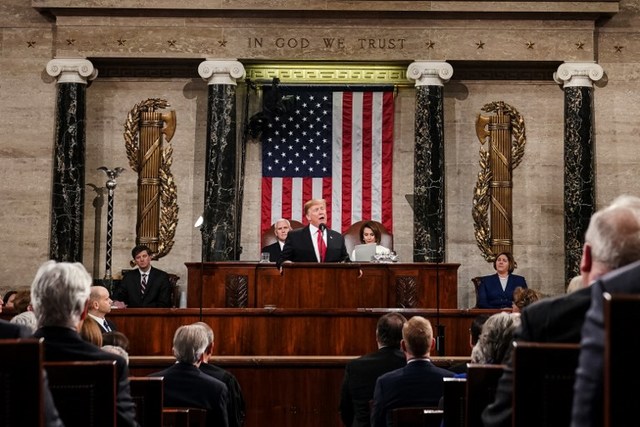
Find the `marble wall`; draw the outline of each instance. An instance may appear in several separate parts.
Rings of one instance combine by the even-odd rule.
[[[181,276],[181,285],[187,285],[184,262],[200,260],[200,232],[192,225],[202,212],[207,110],[207,84],[197,76],[197,64],[208,57],[237,58],[246,64],[279,60],[357,61],[406,65],[418,59],[447,59],[453,64],[454,76],[444,87],[445,141],[446,262],[459,263],[459,307],[474,305],[471,277],[492,272],[476,245],[471,214],[473,191],[477,175],[480,144],[475,133],[475,120],[484,104],[501,100],[516,108],[525,119],[527,140],[523,161],[513,173],[513,239],[519,274],[525,275],[530,285],[550,295],[564,290],[563,181],[563,92],[548,73],[534,72],[542,62],[546,71],[567,60],[597,60],[607,75],[595,88],[596,134],[596,190],[598,207],[622,193],[640,194],[638,128],[640,40],[638,30],[640,1],[619,1],[620,12],[595,23],[574,11],[581,19],[570,20],[571,14],[505,21],[475,13],[446,20],[422,12],[390,15],[350,14],[349,18],[331,19],[335,15],[289,14],[285,20],[271,10],[266,24],[258,9],[218,16],[210,11],[201,17],[159,12],[143,20],[133,16],[91,16],[93,4],[110,2],[82,2],[87,9],[78,16],[64,12],[75,3],[70,0],[3,0],[0,10],[0,182],[0,270],[3,274],[0,290],[29,285],[39,264],[48,257],[56,86],[44,70],[48,61],[56,56],[82,56],[98,62],[108,59],[115,70],[122,61],[121,72],[100,75],[87,88],[85,207],[83,262],[95,278],[105,274],[106,193],[103,206],[94,187],[104,187],[106,178],[99,166],[126,168],[117,180],[112,268],[115,273],[129,267],[130,249],[135,243],[137,175],[129,168],[122,134],[127,112],[137,103],[148,98],[165,98],[176,112],[178,123],[172,142],[174,160],[172,169],[178,187],[179,221],[173,250],[155,265]],[[408,80],[396,96],[394,171],[394,220],[395,248],[403,261],[412,259],[412,212],[405,196],[413,193],[413,165],[415,91]],[[258,142],[248,141],[242,227],[243,260],[257,259],[259,250],[260,150]],[[279,38],[310,41],[307,49],[279,47]],[[244,118],[245,87],[238,85],[238,125]],[[326,37],[343,38],[344,48],[325,46]],[[618,2],[584,2],[590,7],[610,8]],[[188,60],[193,72],[171,72]],[[40,14],[34,7],[53,10],[52,14]],[[136,71],[134,65],[133,60],[144,61]],[[521,2],[524,8],[537,2]],[[547,2],[552,7],[565,2]],[[142,4],[129,1],[131,8]]]

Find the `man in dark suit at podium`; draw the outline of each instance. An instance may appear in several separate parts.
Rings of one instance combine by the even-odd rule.
[[[353,360],[347,364],[342,386],[339,410],[341,418],[346,427],[370,427],[370,402],[373,397],[376,380],[380,375],[405,366],[406,360],[404,355],[400,348],[400,342],[402,338],[402,328],[407,319],[402,314],[393,312],[386,314],[379,318],[376,329],[376,339],[378,350]]]
[[[327,228],[326,223],[327,219],[326,204],[325,199],[313,199],[305,203],[304,209],[309,225],[289,232],[280,257],[277,263],[279,269],[284,262],[346,262],[350,259],[346,249],[344,238],[340,233]]]
[[[124,302],[128,308],[142,307],[146,308],[153,307],[171,307],[171,294],[169,278],[168,274],[162,270],[155,268],[151,266],[151,250],[145,245],[138,245],[132,249],[132,256],[137,267],[136,269],[131,270],[125,274],[121,282],[114,291],[113,300]]]
[[[284,218],[280,218],[275,222],[274,227],[274,233],[276,237],[277,241],[270,245],[263,247],[261,251],[263,253],[269,253],[269,260],[276,263],[279,259],[287,237],[289,232],[291,228],[290,222]]]

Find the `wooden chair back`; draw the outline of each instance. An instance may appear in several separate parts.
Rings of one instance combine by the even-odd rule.
[[[476,302],[474,308],[477,308],[478,304],[478,291],[482,280],[482,276],[476,276],[471,279],[473,285],[476,298]]]
[[[466,378],[459,378],[445,377],[443,380],[443,415],[444,425],[447,427],[466,427],[466,394],[467,382]]]
[[[136,407],[136,419],[141,427],[153,427],[162,426],[163,420],[163,377],[139,377],[129,376],[131,395]]]
[[[44,426],[44,420],[42,354],[42,345],[40,339],[0,339],[0,403],[0,421],[2,425],[7,427],[32,426]]]
[[[566,426],[570,424],[573,398],[573,388],[580,349],[579,344],[557,343],[545,343],[523,342],[514,342],[513,359],[513,376],[514,380],[513,407],[513,416],[514,424],[519,427],[542,426]]]
[[[60,416],[66,427],[115,427],[116,423],[115,409],[116,397],[116,361],[69,361],[67,362],[45,362],[44,366],[48,374],[49,387]]]
[[[605,354],[604,367],[604,423],[606,427],[617,426],[626,426],[635,424],[637,415],[636,399],[631,399],[627,391],[630,384],[636,384],[640,376],[634,368],[640,348],[640,338],[637,331],[637,326],[640,319],[640,294],[614,294],[604,293]]]
[[[361,244],[360,235],[360,229],[363,223],[368,222],[363,220],[364,221],[359,221],[352,224],[343,235],[345,240],[345,245],[348,253],[350,256],[353,250],[356,245]],[[393,251],[393,236],[380,222],[376,221],[370,221],[377,224],[380,229],[381,233],[381,240],[380,245],[381,245]]]
[[[408,407],[404,408],[397,408],[392,410],[392,427],[440,427],[443,415],[443,410],[437,408],[423,407]]]
[[[261,243],[261,248],[275,243],[277,239],[274,233],[274,228],[275,224],[272,224],[270,228],[262,234]],[[300,222],[295,220],[289,220],[291,226],[291,230],[294,230],[305,226]]]
[[[481,415],[486,406],[493,402],[496,394],[498,381],[504,370],[504,365],[480,364],[469,363],[467,368],[466,413],[466,426],[473,427],[482,426]]]
[[[199,408],[173,407],[168,407],[163,409],[163,427],[206,427],[206,410]]]

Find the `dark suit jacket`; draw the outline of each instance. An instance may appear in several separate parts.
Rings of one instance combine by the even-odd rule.
[[[108,324],[111,331],[116,331],[117,329],[116,325],[110,320],[105,318],[104,321]],[[100,328],[102,333],[110,332],[103,326],[103,325],[101,322],[96,320],[96,322]]]
[[[280,245],[278,241],[276,241],[276,242],[270,245],[266,246],[261,249],[262,254],[263,253],[267,252],[270,256],[269,260],[271,261],[269,262],[277,262],[279,259],[282,252]]]
[[[552,342],[559,343],[580,343],[581,330],[591,299],[591,290],[586,287],[570,294],[541,300],[525,308],[521,314],[521,323],[514,333],[514,341]],[[510,427],[512,423],[513,376],[512,361],[509,361],[498,383],[495,399],[482,413],[482,419],[485,427]]]
[[[209,363],[202,363],[199,368],[203,372],[208,375],[223,382],[227,386],[229,397],[227,408],[229,427],[241,427],[244,423],[246,413],[245,408],[245,403],[241,388],[235,376],[229,372],[219,367]]]
[[[370,427],[370,402],[373,398],[374,390],[377,378],[383,374],[405,366],[406,359],[400,348],[384,347],[376,351],[350,361],[346,366],[341,392],[339,409],[342,421],[346,427]]]
[[[313,243],[309,228],[309,225],[302,228],[290,231],[288,235],[280,257],[277,262],[277,268],[285,261],[302,262],[318,262],[314,249]],[[345,262],[350,260],[349,256],[347,252],[343,236],[339,233],[333,230],[327,229],[327,249],[325,255],[325,262]]]
[[[104,360],[116,360],[117,390],[116,405],[117,426],[138,426],[135,417],[135,406],[130,393],[129,375],[127,363],[122,357],[103,351],[96,346],[83,340],[77,332],[71,329],[62,327],[44,327],[37,330],[33,336],[37,338],[44,338],[44,361],[81,361]]]
[[[153,307],[163,307],[167,308],[171,307],[171,292],[169,278],[168,274],[162,270],[152,267],[147,278],[146,294],[142,298],[140,285],[141,281],[140,269],[136,268],[127,272],[124,276],[121,282],[114,291],[113,299],[124,302],[129,308],[142,307],[146,308]]]
[[[207,409],[207,427],[228,427],[227,405],[228,401],[228,391],[226,385],[220,381],[203,373],[193,365],[185,363],[176,363],[169,368],[149,375],[153,377],[163,377],[164,407],[191,407]]]
[[[518,275],[510,274],[508,278],[507,285],[503,292],[498,274],[494,274],[482,277],[481,282],[478,288],[478,295],[477,308],[511,308],[513,300],[513,293],[516,287],[528,288],[524,277]]]
[[[443,394],[443,382],[442,378],[455,376],[452,372],[438,367],[425,360],[418,360],[408,363],[405,367],[387,373],[379,377],[375,386],[373,407],[371,417],[371,427],[391,426],[391,413],[393,409],[403,407],[437,407]]]
[[[8,339],[23,338],[27,338],[31,336],[29,329],[22,325],[11,323],[7,321],[0,319],[0,339]]]
[[[574,398],[572,408],[572,427],[579,427],[597,425],[602,425],[604,416],[603,407],[604,398],[603,394],[604,382],[603,378],[604,366],[604,343],[605,339],[604,326],[604,305],[603,292],[614,293],[640,293],[640,262],[636,262],[629,265],[613,271],[603,276],[591,285],[591,304],[587,312],[582,330],[581,347],[578,367],[576,371],[576,381],[574,387]],[[629,327],[637,327],[637,325],[629,325]]]

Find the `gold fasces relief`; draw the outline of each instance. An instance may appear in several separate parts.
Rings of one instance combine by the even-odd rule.
[[[138,175],[138,201],[136,235],[136,244],[146,244],[151,250],[153,259],[158,259],[168,254],[173,246],[178,221],[177,188],[171,170],[173,149],[170,143],[176,128],[176,111],[161,113],[155,110],[169,108],[169,103],[164,99],[152,98],[136,104],[128,114],[124,127],[125,150],[131,167]]]
[[[474,190],[472,214],[474,222],[474,232],[478,246],[487,261],[492,262],[498,253],[505,251],[512,251],[513,242],[512,209],[512,172],[522,161],[526,141],[524,120],[515,108],[501,101],[486,104],[481,110],[493,114],[488,116],[479,115],[476,124],[476,133],[481,144],[478,176]]]

